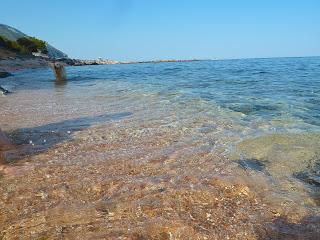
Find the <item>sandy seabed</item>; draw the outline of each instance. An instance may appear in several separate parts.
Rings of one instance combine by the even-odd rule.
[[[136,126],[136,130],[127,128],[125,119],[118,122],[94,127],[74,133],[71,140],[59,144],[45,151],[26,157],[7,165],[0,181],[0,222],[2,239],[48,239],[269,239],[319,239],[319,219],[306,217],[308,213],[301,210],[266,202],[250,188],[250,184],[237,168],[221,155],[212,153],[209,148],[202,148],[200,142],[189,142],[181,141],[187,133],[176,132],[164,127]],[[261,179],[260,186],[264,186],[266,191],[271,187]],[[49,140],[49,136],[41,136]]]
[[[303,186],[288,181],[278,184],[277,180],[285,178],[288,171],[278,171],[279,165],[273,164],[268,157],[276,142],[275,152],[285,153],[290,144],[310,146],[309,151],[301,152],[298,145],[295,156],[302,157],[318,148],[318,134],[310,138],[300,137],[296,142],[290,137],[272,137],[268,139],[259,138],[240,142],[237,147],[247,156],[247,160],[238,161],[237,155],[227,151],[225,143],[239,140],[229,132],[243,129],[217,114],[220,110],[209,111],[206,102],[195,100],[176,101],[177,95],[146,95],[122,91],[119,98],[119,86],[107,94],[98,85],[93,95],[81,89],[77,92],[80,97],[64,90],[53,91],[45,88],[41,90],[24,90],[1,99],[2,109],[0,124],[14,142],[19,146],[28,145],[27,152],[7,152],[7,161],[1,166],[0,185],[0,239],[7,239],[203,239],[320,239],[320,218],[317,198],[309,194]],[[290,164],[286,167],[293,171],[295,166]],[[288,194],[289,190],[295,194]]]

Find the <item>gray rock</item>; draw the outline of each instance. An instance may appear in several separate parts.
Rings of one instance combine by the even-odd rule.
[[[0,78],[5,78],[11,76],[12,76],[12,74],[8,72],[2,71],[0,71]]]
[[[9,91],[8,90],[3,88],[3,87],[0,86],[0,92],[2,92],[4,94],[8,94],[11,92]]]

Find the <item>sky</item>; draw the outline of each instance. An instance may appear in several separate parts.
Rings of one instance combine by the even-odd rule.
[[[147,0],[62,0],[46,1],[42,0],[10,1],[1,0],[0,22],[14,27],[30,35],[47,41],[52,45],[68,54],[71,58],[94,59],[99,57],[118,60],[192,59],[216,59],[273,57],[320,56],[320,0],[314,0]]]

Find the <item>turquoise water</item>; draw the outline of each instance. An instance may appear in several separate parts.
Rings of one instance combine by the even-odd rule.
[[[320,129],[320,57],[308,58],[283,58],[204,61],[177,63],[112,65],[97,66],[67,67],[68,82],[56,83],[51,69],[26,70],[16,73],[14,77],[1,80],[0,84],[15,93],[0,98],[2,115],[0,121],[2,128],[9,132],[25,130],[19,139],[15,139],[19,143],[28,143],[31,139],[34,144],[48,147],[59,142],[56,135],[52,141],[46,138],[46,142],[38,135],[48,137],[48,132],[61,131],[62,140],[68,139],[63,133],[70,131],[78,131],[88,127],[106,124],[104,114],[114,114],[126,122],[122,127],[128,134],[136,132],[142,136],[146,133],[158,134],[159,129],[164,129],[163,139],[171,139],[179,135],[178,143],[184,144],[194,152],[205,151],[219,155],[230,160],[240,172],[244,170],[255,182],[257,176],[263,175],[267,182],[272,181],[274,191],[284,194],[297,202],[301,202],[301,195],[305,204],[320,205],[319,187],[320,183],[319,176],[320,156],[319,135]],[[101,135],[99,131],[91,132],[93,140]],[[164,148],[160,154],[166,155],[172,150]]]
[[[103,84],[112,87],[116,84],[123,89],[118,89],[120,96],[122,92],[137,91],[144,93],[155,93],[161,96],[173,94],[186,99],[199,99],[231,111],[243,114],[241,119],[248,122],[260,119],[266,121],[284,121],[297,124],[296,128],[302,130],[317,129],[320,125],[320,57],[310,58],[288,58],[205,61],[182,63],[143,64],[73,67],[67,68],[69,80],[63,91],[71,91],[75,87],[79,87],[88,92],[95,90],[95,86]],[[16,78],[22,81],[13,83],[3,80],[5,86],[13,90],[28,89],[44,89],[53,87],[53,77],[50,70],[33,70],[19,73]],[[30,78],[38,80],[30,82]]]

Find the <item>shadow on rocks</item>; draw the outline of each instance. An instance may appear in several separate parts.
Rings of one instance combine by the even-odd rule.
[[[33,155],[46,150],[62,142],[71,141],[72,139],[72,133],[84,130],[88,128],[93,125],[103,123],[119,120],[129,117],[133,113],[127,112],[122,112],[120,113],[110,114],[106,114],[90,117],[85,117],[62,121],[32,128],[25,128],[19,129],[9,133],[7,133],[13,143],[17,145],[17,148],[11,151],[7,151],[2,153],[4,156],[2,161],[5,163],[8,163],[19,160],[27,155]]]
[[[243,159],[236,161],[240,166],[241,167],[246,170],[251,170],[259,172],[263,172],[267,171],[264,169],[266,168],[264,163],[263,162],[256,159]]]
[[[281,217],[276,219],[271,223],[266,224],[263,229],[259,229],[257,232],[259,237],[258,239],[265,240],[320,240],[320,216],[310,216],[301,220],[301,222],[295,223],[291,223],[286,219]]]

